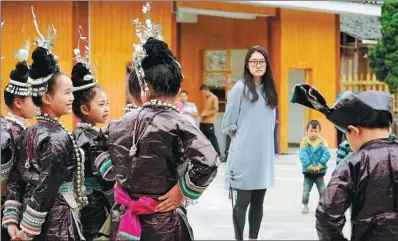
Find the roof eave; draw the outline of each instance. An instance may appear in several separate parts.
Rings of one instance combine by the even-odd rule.
[[[381,16],[381,6],[372,4],[366,4],[359,2],[349,2],[327,1],[238,1],[231,1],[231,2],[244,4],[257,5],[294,9],[321,12],[337,14],[355,14],[371,16]]]

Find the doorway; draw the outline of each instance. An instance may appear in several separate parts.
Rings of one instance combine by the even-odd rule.
[[[301,139],[306,135],[307,110],[302,106],[298,104],[294,104],[289,102],[288,107],[288,147],[299,147]],[[289,69],[288,77],[289,85],[289,91],[291,91],[296,84],[309,83],[309,70],[305,69]]]

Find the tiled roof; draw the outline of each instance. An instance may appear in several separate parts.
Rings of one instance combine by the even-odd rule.
[[[381,25],[378,19],[378,17],[374,16],[352,15],[340,15],[340,31],[345,33],[353,37],[357,38],[361,40],[378,40],[382,38],[381,31]]]

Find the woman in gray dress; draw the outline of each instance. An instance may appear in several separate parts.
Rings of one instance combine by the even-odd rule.
[[[243,233],[247,208],[250,203],[249,218],[249,239],[257,239],[258,234],[262,219],[263,213],[263,202],[266,191],[269,187],[273,187],[275,182],[274,165],[274,144],[275,110],[278,98],[273,78],[268,55],[264,48],[257,46],[253,46],[248,52],[245,59],[244,70],[244,79],[235,84],[230,93],[222,126],[223,132],[231,137],[231,143],[228,158],[225,178],[226,182],[226,187],[231,190],[231,193],[236,192],[236,202],[233,206],[233,220],[236,240],[243,240]]]

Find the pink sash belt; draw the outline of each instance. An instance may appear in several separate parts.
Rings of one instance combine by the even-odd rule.
[[[141,236],[141,225],[137,215],[143,215],[155,213],[156,207],[159,203],[153,199],[145,196],[141,197],[137,200],[133,200],[127,192],[117,185],[114,192],[116,202],[126,207],[125,213],[121,218],[118,229],[116,235],[116,240],[124,240],[128,241],[135,240],[140,240]]]

